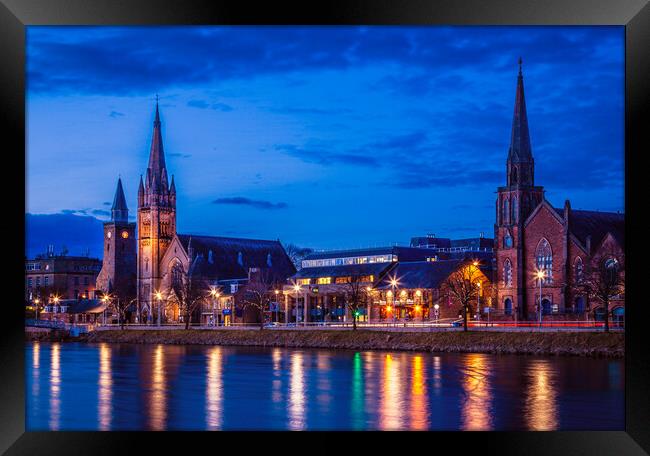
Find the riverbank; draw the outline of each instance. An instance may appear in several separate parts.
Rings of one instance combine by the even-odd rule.
[[[278,330],[180,330],[122,330],[96,331],[76,339],[93,343],[178,344],[312,348],[368,350],[391,350],[441,352],[543,355],[559,355],[622,358],[624,354],[624,333],[580,332],[544,332],[540,333],[484,332],[437,332],[425,333],[393,332],[360,330],[354,331],[321,330],[315,331]]]

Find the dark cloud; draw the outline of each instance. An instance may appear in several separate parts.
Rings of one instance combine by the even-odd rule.
[[[190,100],[187,104],[188,106],[197,108],[202,109],[211,109],[226,112],[232,111],[234,108],[227,104],[218,102],[216,103],[209,103],[204,100]]]
[[[511,67],[520,54],[542,66],[548,63],[558,65],[587,63],[623,34],[623,28],[593,27],[581,30],[565,27],[239,27],[108,27],[100,29],[67,26],[65,33],[54,33],[50,28],[29,26],[27,34],[27,55],[28,91],[36,92],[83,93],[120,95],[150,93],[171,88],[279,73],[301,73],[314,69],[344,69],[375,64],[386,65],[393,63],[434,74],[452,73],[470,69]],[[405,74],[405,80],[395,82],[415,94],[422,94],[436,87],[435,78]],[[601,39],[592,39],[597,32]]]
[[[222,205],[231,205],[248,206],[260,209],[283,209],[288,207],[287,203],[281,202],[275,203],[267,201],[261,200],[255,200],[244,197],[229,197],[227,198],[219,198],[213,201],[213,204]]]
[[[110,212],[105,210],[95,209],[96,210],[92,210],[91,214],[97,216],[110,216],[111,214]]]
[[[168,155],[171,157],[185,158],[189,158],[193,155],[189,154],[177,153],[170,153],[166,155]]]
[[[111,111],[109,115],[112,118],[116,118],[124,116],[124,114],[120,112],[115,111]]]
[[[111,202],[105,201],[107,202],[103,202],[103,205],[107,206],[111,206],[112,204]]]

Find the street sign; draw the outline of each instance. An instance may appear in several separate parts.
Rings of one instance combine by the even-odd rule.
[[[222,310],[223,315],[229,315],[231,314],[231,310],[229,309],[223,309],[223,312]]]

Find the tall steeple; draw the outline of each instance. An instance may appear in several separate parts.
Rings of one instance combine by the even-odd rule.
[[[507,186],[518,185],[534,185],[534,163],[530,139],[526,107],[524,92],[524,87],[522,69],[522,60],[520,56],[519,61],[519,71],[518,75],[510,144],[507,161]]]
[[[153,132],[147,172],[150,176],[151,182],[150,181],[151,186],[155,188],[161,181],[161,177],[162,171],[166,169],[161,129],[161,125],[159,111],[158,97],[156,97],[156,106],[155,119],[153,125]]]
[[[111,220],[114,222],[128,223],[128,210],[124,193],[121,181],[121,178],[118,178],[117,188],[115,194],[111,212],[112,214]]]

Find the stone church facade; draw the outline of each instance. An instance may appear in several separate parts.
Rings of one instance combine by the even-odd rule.
[[[604,261],[616,262],[624,271],[624,214],[594,211],[572,210],[568,199],[563,208],[555,208],[545,197],[544,187],[535,184],[535,165],[532,152],[525,101],[523,77],[520,60],[510,144],[506,165],[506,185],[497,189],[495,233],[495,283],[497,287],[497,307],[505,316],[525,320],[537,319],[540,300],[544,317],[586,319],[598,313],[600,304],[575,291],[574,286],[588,267],[596,268]],[[614,316],[624,317],[624,298],[613,302],[610,310]],[[538,270],[543,272],[541,299],[537,274]]]
[[[159,107],[157,102],[148,164],[144,177],[140,177],[137,198],[137,223],[128,223],[128,209],[120,179],[114,200],[111,221],[104,224],[104,237],[105,241],[103,265],[98,280],[98,288],[106,293],[117,292],[116,283],[133,285],[129,291],[119,288],[121,295],[132,294],[135,304],[130,310],[131,321],[146,322],[156,322],[160,301],[157,297],[164,294],[164,303],[161,307],[162,322],[178,321],[182,318],[171,294],[175,271],[181,271],[219,290],[222,297],[231,299],[238,286],[247,283],[252,274],[266,269],[280,282],[295,273],[295,269],[279,240],[261,240],[185,234],[177,234],[176,188],[173,175],[169,176],[166,166]],[[229,321],[233,321],[237,315],[244,321],[245,312],[230,307],[229,312]],[[214,309],[202,309],[212,316],[217,320]],[[192,321],[204,323],[205,318],[201,317]]]

